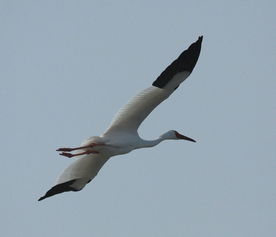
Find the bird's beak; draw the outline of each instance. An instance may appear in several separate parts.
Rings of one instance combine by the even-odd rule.
[[[197,142],[193,139],[188,137],[181,134],[177,132],[175,132],[176,137],[179,139],[187,140],[193,142]]]

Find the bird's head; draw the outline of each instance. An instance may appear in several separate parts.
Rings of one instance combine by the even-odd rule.
[[[162,138],[165,140],[165,139],[168,140],[187,140],[193,142],[197,142],[193,139],[188,137],[181,134],[174,130],[171,130],[167,132],[160,136]]]

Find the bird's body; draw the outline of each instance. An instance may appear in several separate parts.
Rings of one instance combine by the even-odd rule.
[[[105,132],[100,136],[94,136],[87,139],[80,147],[72,148],[60,148],[56,151],[61,151],[60,155],[68,157],[81,156],[65,169],[59,177],[56,185],[52,188],[42,197],[38,200],[42,200],[53,195],[67,191],[79,191],[96,176],[98,172],[108,159],[113,156],[125,154],[137,149],[155,146],[165,140],[174,140],[181,139],[196,142],[192,139],[180,134],[174,130],[170,130],[154,140],[144,140],[139,136],[137,131],[140,125],[147,116],[151,113],[153,109],[170,96],[178,87],[191,73],[198,59],[201,48],[202,36],[201,36],[170,65],[161,74],[153,83],[150,87],[142,91],[128,102],[125,106],[120,109]]]

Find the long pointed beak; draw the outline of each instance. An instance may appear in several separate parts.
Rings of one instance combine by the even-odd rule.
[[[176,137],[179,139],[187,140],[193,142],[197,142],[193,139],[188,137],[181,134],[177,132],[175,132]]]

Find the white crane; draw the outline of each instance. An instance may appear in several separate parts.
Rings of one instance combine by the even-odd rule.
[[[153,83],[150,87],[142,91],[128,102],[125,106],[120,109],[108,128],[101,136],[94,136],[87,139],[80,147],[70,148],[59,148],[60,155],[70,157],[81,156],[66,168],[58,178],[56,185],[49,190],[46,194],[39,199],[39,201],[62,192],[71,191],[79,191],[96,176],[98,172],[107,160],[112,156],[124,154],[136,149],[155,146],[165,140],[175,140],[182,139],[194,142],[196,141],[173,130],[168,131],[155,140],[143,140],[138,134],[137,129],[146,117],[151,113],[153,109],[170,96],[178,87],[191,73],[198,59],[200,53],[203,36],[200,36],[196,42],[192,43],[188,49],[181,53],[179,57],[169,65]]]

